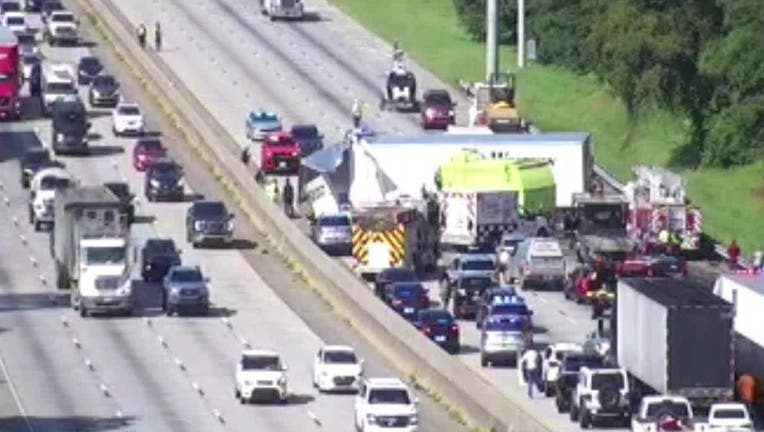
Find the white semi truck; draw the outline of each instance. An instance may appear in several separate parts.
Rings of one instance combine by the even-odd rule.
[[[56,266],[57,288],[62,289],[71,288],[71,305],[84,318],[92,312],[113,312],[132,313],[133,307],[129,260],[129,225],[120,200],[106,186],[89,186],[66,189],[56,194],[55,205],[55,223],[51,239],[53,243],[52,248]]]
[[[271,21],[278,19],[302,19],[304,15],[304,6],[301,0],[261,0],[261,13],[269,17]]]

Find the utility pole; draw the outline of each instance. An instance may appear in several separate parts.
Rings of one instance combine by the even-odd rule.
[[[490,81],[491,77],[498,72],[499,68],[498,35],[498,0],[487,0],[486,5],[486,81]]]
[[[525,0],[518,0],[517,9],[517,62],[518,68],[523,68],[525,63]]]

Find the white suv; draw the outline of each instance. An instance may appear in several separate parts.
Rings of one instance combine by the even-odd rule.
[[[626,371],[621,368],[603,368],[591,369],[583,366],[579,372],[579,379],[572,396],[570,415],[571,420],[578,420],[581,429],[588,429],[598,420],[607,418],[621,421],[625,425],[630,422],[631,406],[629,381]]]
[[[362,380],[354,405],[356,430],[364,432],[418,432],[418,414],[416,405],[418,400],[414,398],[408,388],[401,380],[394,378],[370,378]]]
[[[265,350],[244,350],[236,368],[236,375],[235,396],[243,404],[258,399],[265,399],[276,400],[285,404],[288,400],[288,392],[286,371],[288,367],[280,361],[280,357],[277,353]]]
[[[341,391],[348,390],[357,391],[359,387],[363,366],[363,360],[359,359],[352,348],[347,346],[332,345],[322,347],[317,353],[314,361],[313,372],[313,385],[321,391]]]
[[[142,135],[144,132],[144,118],[140,108],[137,104],[133,103],[121,102],[112,110],[112,116],[113,132],[115,136],[129,135]]]

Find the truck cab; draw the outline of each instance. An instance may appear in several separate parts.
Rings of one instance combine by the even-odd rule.
[[[66,153],[73,154],[87,154],[89,148],[88,143],[88,132],[91,126],[87,116],[87,112],[83,103],[77,95],[72,94],[61,97],[57,99],[53,102],[51,113],[52,120],[51,139],[51,146],[53,150],[57,155]]]
[[[30,197],[28,208],[29,222],[33,224],[35,231],[39,231],[45,225],[53,225],[54,221],[54,205],[56,194],[62,190],[71,187],[73,180],[71,174],[62,168],[58,167],[48,167],[37,171],[30,182]]]
[[[19,52],[19,45],[17,37],[9,28],[0,25],[0,119],[5,119],[18,118],[21,113],[21,104],[19,96],[20,90],[22,84],[21,75],[22,69],[20,65]]]
[[[107,312],[122,312],[130,315],[133,309],[131,281],[129,267],[129,227],[126,216],[123,212],[123,203],[106,186],[88,186],[68,189],[56,195],[53,247],[56,264],[57,284],[59,289],[70,288],[72,308],[79,310],[81,317],[87,317],[90,313]]]
[[[298,20],[303,18],[304,14],[304,6],[301,0],[260,0],[262,14],[268,16],[271,21],[275,21],[277,19],[294,19]]]

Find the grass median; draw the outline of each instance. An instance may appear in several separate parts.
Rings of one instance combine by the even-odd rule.
[[[582,76],[560,68],[535,65],[518,73],[518,105],[523,115],[529,118],[544,131],[587,131],[595,136],[597,161],[623,180],[631,179],[631,167],[637,163],[669,166],[673,156],[687,140],[687,123],[683,118],[664,111],[652,111],[636,125],[629,123],[624,105],[615,98],[592,76]],[[484,45],[475,41],[459,26],[452,0],[328,0],[367,28],[387,41],[398,40],[407,53],[446,82],[454,84],[460,79],[479,80],[484,74]],[[760,163],[732,170],[701,169],[695,170],[675,168],[686,176],[691,199],[703,208],[706,232],[723,243],[737,238],[747,256],[756,248],[764,247],[764,164]],[[516,62],[515,50],[510,47],[502,47],[501,56],[504,69],[514,69]]]

